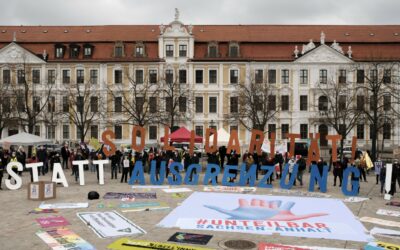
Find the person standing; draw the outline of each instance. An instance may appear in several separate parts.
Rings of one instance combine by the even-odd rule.
[[[342,185],[343,175],[343,167],[340,161],[338,160],[335,162],[333,162],[333,168],[334,182],[333,186],[336,186],[336,181],[338,176],[340,182],[339,187],[343,186]]]
[[[299,182],[301,187],[302,185],[303,187],[303,180],[302,180],[304,172],[306,169],[306,162],[304,158],[300,155],[298,161],[297,159],[298,168],[297,179]]]
[[[16,153],[15,151],[11,153],[10,161],[8,162],[18,162],[17,155],[16,157]],[[16,166],[14,166],[13,165],[12,170],[15,174],[18,174],[18,170]],[[9,175],[8,177],[9,181],[11,179],[11,175]]]
[[[40,146],[39,149],[38,149],[36,154],[39,162],[43,162],[42,171],[42,175],[44,176],[47,172],[48,167],[47,166],[47,154],[45,149],[44,146]]]
[[[0,190],[2,190],[1,184],[2,185],[3,174],[5,166],[4,162],[5,163],[4,151],[3,153],[2,147],[0,150]]]
[[[291,178],[292,174],[294,170],[294,167],[296,163],[295,161],[295,157],[293,155],[288,162],[289,174],[289,181]],[[295,187],[296,185],[296,177],[293,184]]]
[[[380,158],[379,155],[378,157],[374,164],[374,170],[376,177],[376,185],[378,185],[379,178],[380,174],[383,164],[383,163]]]
[[[380,170],[379,176],[380,180],[381,187],[380,192],[382,194],[383,194],[384,188],[386,177],[386,167],[384,164]]]
[[[38,161],[36,155],[33,155],[29,161],[27,162],[30,163],[37,163]],[[33,171],[31,167],[29,170],[30,174],[31,182],[33,182]],[[40,172],[40,168],[38,168],[38,172]]]
[[[20,162],[23,166],[25,169],[26,159],[26,154],[23,147],[21,145],[18,149],[16,156],[17,155],[18,162]],[[23,171],[18,171],[18,173],[21,177]]]
[[[111,161],[111,179],[117,179],[118,165],[118,159],[119,159],[117,155],[116,154],[116,153],[110,157]]]
[[[127,156],[124,156],[123,163],[123,171],[121,179],[121,184],[124,180],[125,183],[127,183],[128,172],[130,167],[130,161]]]
[[[391,183],[391,187],[389,192],[390,196],[391,194],[393,197],[396,192],[396,187],[397,175],[400,168],[400,166],[397,159],[395,159],[392,169]]]
[[[62,168],[65,169],[69,169],[68,165],[68,161],[70,156],[70,152],[68,146],[68,145],[69,144],[65,143],[61,150],[62,162]]]

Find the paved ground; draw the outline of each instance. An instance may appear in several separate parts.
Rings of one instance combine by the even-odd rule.
[[[23,187],[16,191],[6,190],[2,184],[3,190],[0,190],[1,211],[0,216],[0,249],[11,250],[28,249],[32,250],[47,249],[46,244],[34,234],[40,227],[34,219],[45,215],[39,214],[27,214],[33,209],[39,206],[40,202],[27,200],[27,184],[29,180],[29,174],[24,172],[23,181]],[[205,233],[214,235],[207,247],[218,249],[224,249],[219,246],[220,242],[229,239],[244,239],[256,242],[261,241],[267,242],[314,246],[324,246],[359,249],[365,244],[349,241],[329,240],[275,236],[265,236],[248,234],[206,231],[196,231],[200,233]],[[110,180],[110,173],[106,171],[106,180],[103,186],[98,185],[94,173],[86,172],[86,186],[79,186],[70,175],[69,169],[67,175],[70,188],[57,187],[57,199],[48,201],[49,203],[66,202],[87,202],[87,192],[93,190],[98,191],[101,197],[107,192],[133,192],[130,186],[117,180]],[[375,176],[369,174],[367,183],[361,181],[361,197],[371,197],[369,201],[357,203],[345,203],[357,217],[367,216],[380,218],[388,220],[396,220],[395,217],[380,216],[375,214],[378,208],[383,208],[400,211],[400,208],[384,206],[385,202],[379,192],[379,186],[375,184]],[[86,209],[62,209],[58,214],[64,216],[71,224],[69,228],[99,249],[103,249],[116,239],[99,239],[76,215],[77,211],[105,211],[109,208],[98,209],[97,204],[102,203],[115,205],[115,210],[120,210],[117,206],[120,202],[116,200],[101,200],[89,201],[90,206]],[[166,240],[179,229],[165,229],[154,226],[168,214],[169,210],[164,211],[134,212],[122,214],[147,231],[148,233],[138,238],[166,242]],[[171,194],[167,194],[160,190],[154,189],[157,194],[157,201],[167,202],[173,209],[181,202],[186,198],[172,198]],[[336,198],[345,198],[338,187],[333,187],[333,178],[330,174],[328,182],[328,194]],[[257,189],[256,194],[266,194],[271,193],[271,189]],[[363,223],[367,229],[371,229],[375,225],[368,223]],[[382,238],[383,241],[400,244],[392,239]],[[49,181],[51,177],[49,173],[46,177],[41,176],[41,180]],[[194,190],[202,191],[203,186],[189,187]],[[306,191],[306,187],[297,187],[293,189]],[[393,200],[400,200],[398,192]],[[278,189],[278,184],[275,180],[274,187]],[[308,173],[303,179],[309,180]],[[190,230],[186,232],[197,232]]]

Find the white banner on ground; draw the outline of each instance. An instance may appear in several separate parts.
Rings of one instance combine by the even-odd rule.
[[[115,237],[120,237],[129,235],[140,234],[145,234],[146,232],[138,226],[133,223],[115,211],[110,211],[106,212],[85,212],[77,213],[77,216],[95,232],[98,236],[102,238]]]
[[[355,203],[365,201],[370,199],[371,198],[359,197],[349,197],[343,200],[344,202]]]
[[[389,210],[383,209],[378,209],[376,213],[379,215],[383,215],[396,217],[400,217],[400,211]]]
[[[361,216],[360,221],[365,222],[381,225],[385,226],[396,227],[400,227],[400,222],[398,222],[386,220],[376,218],[368,217],[362,217]]]
[[[138,186],[132,186],[132,189],[163,189],[170,188],[170,186],[168,185],[140,185]]]
[[[61,209],[78,208],[86,208],[90,205],[87,203],[57,203],[51,204],[41,203],[39,206],[40,209]]]
[[[370,234],[374,236],[379,236],[391,238],[396,239],[400,239],[400,231],[392,230],[383,228],[375,227],[374,228],[370,230]]]
[[[222,192],[241,193],[247,193],[254,192],[258,189],[255,187],[239,187],[221,186],[205,186],[203,189],[203,191],[208,192]]]
[[[192,190],[188,188],[171,188],[169,189],[162,189],[164,192],[169,193],[177,193],[188,192],[192,192]]]
[[[363,225],[359,222],[341,200],[335,199],[312,198],[304,197],[273,196],[246,194],[239,194],[195,192],[176,208],[157,225],[168,228],[177,227],[185,229],[219,231],[248,233],[268,235],[275,234],[279,234],[283,236],[289,236],[346,240],[366,242],[365,241],[371,240],[371,236],[366,234],[366,230]]]

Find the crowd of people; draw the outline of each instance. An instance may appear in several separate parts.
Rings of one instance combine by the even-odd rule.
[[[142,161],[145,173],[150,173],[152,161],[155,166],[155,176],[157,181],[160,180],[161,168],[161,164],[166,164],[165,178],[170,175],[170,165],[174,162],[181,162],[185,172],[191,164],[201,164],[206,163],[219,165],[222,173],[225,165],[238,166],[245,164],[247,172],[254,163],[256,166],[256,180],[258,180],[259,173],[265,174],[265,170],[261,171],[261,166],[274,166],[274,174],[267,180],[267,184],[272,184],[273,180],[281,180],[284,166],[288,165],[288,179],[294,178],[293,185],[304,186],[303,176],[306,170],[310,171],[312,164],[316,165],[321,176],[325,165],[329,165],[329,170],[333,175],[333,186],[342,186],[343,176],[344,170],[348,167],[355,167],[359,169],[360,173],[359,177],[352,175],[352,180],[357,180],[367,182],[367,176],[371,168],[368,169],[364,154],[357,154],[355,160],[351,162],[346,156],[341,160],[325,162],[322,158],[309,164],[303,156],[299,155],[295,156],[291,156],[287,153],[283,154],[278,153],[271,155],[263,153],[259,156],[256,152],[251,154],[247,151],[242,155],[234,151],[227,153],[227,149],[224,146],[214,153],[209,153],[203,157],[197,153],[190,154],[188,150],[164,151],[157,148],[151,148],[142,152],[126,152],[122,149],[115,152],[112,156],[108,157],[110,161],[111,179],[117,179],[120,174],[120,182],[127,182],[137,161]],[[54,163],[60,163],[63,169],[71,169],[71,176],[74,176],[76,183],[79,179],[79,173],[78,166],[71,163],[76,160],[88,160],[89,164],[84,166],[84,170],[92,172],[97,174],[97,179],[99,178],[98,167],[93,161],[106,158],[102,148],[98,150],[89,150],[88,146],[84,144],[80,144],[71,149],[67,143],[63,145],[60,151],[49,151],[43,146],[34,149],[29,159],[23,147],[7,150],[0,149],[0,190],[2,180],[6,165],[10,162],[17,161],[24,165],[28,163],[43,162],[43,167],[38,168],[39,175],[45,175],[52,170]],[[376,176],[376,183],[381,185],[380,190],[383,194],[386,177],[386,168],[384,163],[379,157],[374,163],[373,170]],[[400,185],[400,165],[396,159],[393,164],[390,195],[394,195],[396,191],[396,181]],[[239,170],[235,169],[230,169],[230,182],[236,182]],[[194,169],[188,177],[191,182],[197,169]],[[292,177],[296,164],[298,167],[296,176]],[[22,175],[22,171],[18,172],[16,168],[12,170],[17,174]],[[33,182],[32,171],[30,168],[31,183]],[[12,179],[9,174],[8,179]],[[173,175],[173,179],[177,176]]]

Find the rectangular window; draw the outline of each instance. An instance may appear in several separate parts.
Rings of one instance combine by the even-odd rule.
[[[84,57],[87,58],[91,57],[92,55],[92,47],[88,46],[85,46],[84,49]]]
[[[179,45],[179,57],[186,57],[187,55],[187,45]]]
[[[179,99],[179,112],[186,112],[187,110],[187,101],[186,97],[180,96]]]
[[[301,139],[307,139],[308,137],[308,124],[300,124],[300,135]]]
[[[233,84],[237,84],[239,79],[238,77],[239,75],[239,71],[235,69],[234,70],[230,70],[230,83]]]
[[[217,113],[217,97],[209,97],[209,113]]]
[[[172,112],[173,110],[173,98],[171,97],[166,97],[165,103],[166,105],[165,110],[166,108],[166,112]]]
[[[268,124],[268,139],[271,139],[272,137],[272,133],[276,133],[276,124]]]
[[[195,70],[195,83],[198,84],[202,84],[203,82],[203,70]]]
[[[369,81],[372,83],[376,83],[378,82],[378,78],[377,71],[376,69],[372,69],[371,71],[370,69],[370,77]]]
[[[91,125],[90,128],[90,132],[91,138],[99,139],[98,138],[98,125]]]
[[[70,70],[66,69],[62,70],[62,75],[63,83],[65,84],[69,84],[70,82],[71,75]]]
[[[3,97],[2,101],[2,105],[3,113],[6,113],[11,112],[11,101],[10,97],[6,96],[7,97]]]
[[[289,71],[288,69],[284,69],[281,71],[282,77],[281,75],[282,80],[281,83],[284,84],[288,84],[289,82]]]
[[[391,124],[389,123],[384,123],[383,126],[383,139],[391,139]]]
[[[384,111],[390,111],[391,109],[391,96],[389,95],[384,95],[383,98],[383,102],[384,106],[383,104]]]
[[[10,84],[11,82],[11,71],[7,69],[6,69],[4,70],[3,71],[3,84]]]
[[[144,74],[143,70],[136,70],[135,73],[135,80],[136,84],[143,84],[144,82]]]
[[[114,83],[117,84],[122,84],[122,70],[114,70]]]
[[[24,112],[25,110],[25,101],[23,97],[24,96],[18,96],[17,99],[17,110],[20,112]]]
[[[339,133],[342,137],[342,138],[346,139],[346,125],[344,124],[339,124]]]
[[[172,45],[166,45],[166,56],[169,57],[173,57],[174,55],[174,46]]]
[[[203,126],[199,125],[201,126],[195,126],[195,131],[196,135],[201,136],[199,137],[203,137]]]
[[[135,103],[136,105],[136,111],[138,114],[142,114],[143,113],[144,101],[144,97],[136,97]]]
[[[345,84],[347,81],[347,75],[346,70],[342,69],[340,69],[339,72],[339,84]]]
[[[289,95],[282,95],[281,98],[281,110],[284,111],[288,111],[289,109]]]
[[[40,70],[36,69],[35,69],[33,70],[32,71],[32,82],[35,84],[40,84]]]
[[[217,57],[218,50],[217,46],[213,45],[209,45],[211,46],[208,46],[208,56],[213,58]]]
[[[203,113],[203,97],[195,97],[195,112],[198,113]]]
[[[121,112],[122,112],[122,97],[115,97],[114,100],[114,112],[118,113]]]
[[[90,106],[91,112],[96,113],[94,112],[98,112],[98,97],[96,96],[92,96],[90,99]]]
[[[40,125],[35,125],[34,130],[34,135],[35,135],[40,137],[40,134],[41,130],[40,132],[41,128]]]
[[[262,96],[258,95],[254,95],[254,106],[257,112],[258,111],[262,111],[264,107],[264,103],[261,101],[263,100]]]
[[[357,139],[364,139],[364,124],[357,124]]]
[[[149,140],[156,140],[157,138],[157,126],[149,126]]]
[[[140,45],[139,45],[135,47],[135,56],[138,57],[143,57],[144,55],[144,46]]]
[[[47,128],[47,139],[55,139],[55,134],[56,126],[52,125],[49,125],[45,128]]]
[[[356,99],[357,104],[356,104],[358,112],[359,111],[363,111],[365,106],[365,97],[361,95],[357,95],[357,101]]]
[[[149,112],[152,113],[156,113],[157,111],[157,97],[150,97],[149,100]]]
[[[364,83],[365,75],[365,71],[363,70],[357,70],[357,77],[356,82],[361,84]]]
[[[56,47],[56,58],[62,58],[64,54],[64,50],[63,47]]]
[[[50,112],[48,113],[55,112],[55,107],[56,105],[55,100],[55,96],[49,96],[48,103],[47,102],[48,106],[48,110],[46,111]]]
[[[212,84],[216,84],[217,82],[217,70],[209,70],[209,83]]]
[[[97,84],[98,82],[98,70],[94,69],[90,70],[90,80],[91,84]]]
[[[25,71],[21,69],[19,70],[17,70],[17,80],[18,84],[24,84],[25,82]]]
[[[344,95],[340,95],[339,98],[339,103],[338,107],[339,111],[344,111],[346,108],[346,104],[347,100],[346,102],[347,97]]]
[[[268,110],[273,111],[277,110],[276,109],[276,96],[274,95],[269,95],[268,98]]]
[[[53,70],[48,70],[48,77],[47,81],[48,79],[48,84],[55,84],[56,74],[55,76],[56,71],[52,69]]]
[[[33,110],[35,113],[39,113],[40,111],[40,105],[41,97],[39,96],[34,96],[33,99]]]
[[[63,96],[62,99],[62,109],[64,113],[69,112],[69,101],[68,96]]]
[[[70,125],[63,125],[63,139],[70,139],[69,126]]]
[[[82,128],[81,128],[77,126],[76,127],[76,133],[77,139],[80,139],[82,136],[83,135]]]
[[[326,69],[322,69],[318,72],[320,73],[319,76],[319,80],[320,84],[327,84],[327,79],[328,79],[327,75],[327,71]]]
[[[276,82],[276,71],[275,69],[272,69],[268,70],[268,83],[271,84],[275,84]]]
[[[150,70],[149,71],[149,80],[150,84],[157,84],[157,70],[152,69]]]
[[[384,72],[383,79],[383,83],[386,84],[390,84],[391,82],[391,69],[385,69]]]
[[[232,57],[238,57],[239,55],[239,47],[236,45],[231,45],[229,48],[229,56]]]
[[[230,113],[238,113],[238,97],[236,96],[234,97],[230,97]]]
[[[77,75],[76,82],[79,84],[83,84],[84,82],[84,71],[83,69],[79,69],[76,71]]]
[[[179,82],[180,84],[184,84],[187,83],[187,73],[185,69],[180,69],[179,72]]]
[[[173,75],[173,70],[169,69],[168,68],[165,72],[166,82],[168,84],[172,84],[174,82]]]
[[[122,126],[120,125],[115,125],[114,127],[115,139],[122,139]]]
[[[255,71],[255,83],[257,83],[258,84],[263,83],[263,75],[264,71],[261,69],[259,69]]]
[[[115,57],[122,57],[123,55],[123,46],[119,45],[115,47]]]
[[[300,98],[300,111],[307,111],[308,109],[308,96],[306,95],[301,95]]]
[[[76,46],[72,46],[71,48],[70,46],[70,58],[78,58],[79,56],[79,52],[80,48],[79,50],[80,47]]]
[[[76,99],[77,112],[79,113],[83,113],[84,107],[84,98],[81,96],[76,97],[77,101]]]
[[[281,127],[281,133],[282,139],[286,139],[288,138],[287,134],[288,136],[289,130],[289,124],[282,124]]]
[[[308,70],[306,69],[301,69],[300,72],[300,84],[308,84]]]

